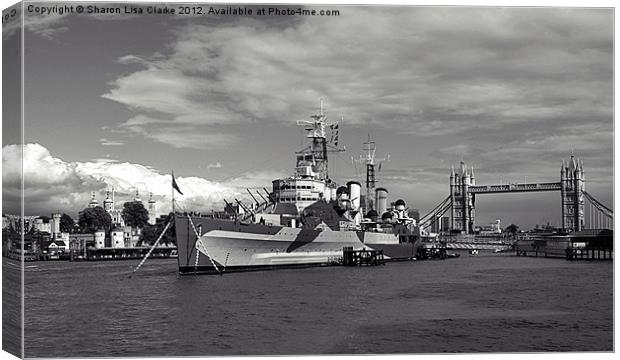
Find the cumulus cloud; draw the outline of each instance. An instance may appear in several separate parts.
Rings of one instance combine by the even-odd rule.
[[[69,162],[53,156],[48,149],[39,144],[26,144],[23,148],[24,200],[27,214],[44,214],[58,210],[75,215],[89,203],[91,192],[96,192],[99,201],[103,201],[106,191],[114,187],[119,207],[122,202],[132,200],[137,189],[143,200],[148,198],[150,191],[157,202],[156,210],[161,214],[171,211],[171,176],[144,165],[125,162],[117,162],[102,159],[86,162]],[[258,186],[270,188],[271,180],[285,174],[267,171],[246,174],[240,177],[225,180],[221,183],[198,177],[176,177],[177,182],[185,195],[177,195],[176,201],[182,209],[198,211],[223,208],[223,199],[231,200],[237,198],[243,201],[249,198],[245,188]],[[2,150],[3,170],[3,196],[6,205],[5,212],[19,212],[21,174],[20,170],[21,148],[16,145],[7,145]]]
[[[25,212],[29,213],[44,210],[48,212],[58,209],[66,209],[78,212],[75,206],[87,204],[90,191],[100,191],[104,185],[98,182],[96,178],[83,173],[79,169],[78,163],[71,163],[52,156],[46,148],[38,144],[27,144],[22,148],[17,145],[7,145],[2,149],[3,172],[3,197],[6,207],[3,211],[18,213],[20,204],[21,166],[23,164]],[[23,153],[23,163],[21,162]]]

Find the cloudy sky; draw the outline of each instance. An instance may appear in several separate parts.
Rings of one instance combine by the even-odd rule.
[[[462,160],[475,167],[477,184],[559,180],[560,163],[572,153],[584,160],[588,192],[612,207],[613,175],[613,117],[612,108],[613,64],[613,13],[611,9],[323,6],[319,8],[341,11],[338,17],[266,16],[172,16],[78,15],[28,16],[25,37],[25,171],[27,213],[48,213],[56,208],[74,215],[87,204],[90,191],[98,191],[100,201],[106,188],[115,186],[122,201],[138,188],[143,195],[152,190],[162,212],[169,211],[170,172],[173,168],[186,195],[178,198],[185,208],[203,210],[222,207],[222,199],[241,195],[245,186],[270,187],[272,179],[292,174],[295,150],[301,147],[302,132],[294,123],[317,111],[319,97],[323,97],[329,119],[344,119],[340,137],[348,152],[332,156],[330,173],[341,183],[359,177],[350,159],[358,156],[369,132],[376,141],[380,157],[389,153],[391,160],[378,176],[380,184],[390,190],[390,197],[405,199],[409,206],[426,212],[448,195],[450,166]],[[527,227],[548,222],[560,224],[560,196],[555,193],[480,196],[477,200],[477,218],[482,225],[498,218]],[[4,212],[15,211],[18,173],[3,171]],[[20,154],[4,137],[2,167]],[[4,40],[16,39],[18,33],[5,28]]]

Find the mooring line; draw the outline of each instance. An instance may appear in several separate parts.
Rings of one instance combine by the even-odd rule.
[[[164,229],[161,233],[158,238],[149,251],[138,265],[129,276],[130,279],[134,273],[144,264],[147,259],[151,254],[157,245],[163,237],[163,236],[169,227],[174,218],[171,218],[167,224],[166,225]]]
[[[196,247],[196,253],[194,267],[194,274],[198,273],[197,272],[197,269],[199,261],[199,255],[200,253],[198,249]]]
[[[229,251],[226,256],[226,258],[224,263],[223,272],[225,272],[228,260],[230,253]]]
[[[213,266],[220,275],[222,275],[222,273],[217,266],[210,255],[208,253],[196,228],[191,218],[188,214],[188,218],[194,232],[197,237],[196,247],[196,251],[200,251],[204,253],[207,257]]]

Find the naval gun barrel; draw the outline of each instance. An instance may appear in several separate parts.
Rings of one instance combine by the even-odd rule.
[[[270,201],[268,200],[264,197],[263,197],[261,193],[257,191],[257,195],[261,197],[264,202],[267,203]]]
[[[273,198],[269,192],[266,188],[263,188],[263,189],[266,193],[270,201],[274,204],[276,204],[275,198],[274,200]]]
[[[247,206],[237,199],[235,197],[235,200],[239,205],[240,206],[248,213],[252,213],[252,210],[247,207]]]
[[[260,203],[256,198],[250,191],[250,190],[246,188],[247,191],[250,195],[257,205],[258,206],[260,206]]]

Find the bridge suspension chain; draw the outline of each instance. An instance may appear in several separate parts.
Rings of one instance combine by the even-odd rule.
[[[434,208],[425,215],[420,218],[419,223],[422,223],[428,220],[427,218],[430,218],[430,216],[436,213],[438,209],[442,207],[450,200],[450,195],[443,200]]]
[[[434,223],[438,222],[436,221],[441,221],[440,218],[449,210],[451,206],[451,202],[449,202],[443,207],[438,211],[436,212],[435,216],[427,220],[425,224],[424,228],[432,227]]]
[[[588,201],[587,203],[586,212],[587,217],[586,220],[586,228],[593,229],[613,229],[613,219],[603,212],[598,209],[593,203]]]
[[[450,196],[449,196],[441,202],[433,209],[421,218],[420,219],[418,225],[421,227],[425,228],[432,225],[436,221],[437,217],[443,216],[452,205]]]
[[[612,210],[608,208],[597,200],[595,198],[585,191],[583,191],[584,196],[602,213],[606,216],[610,218],[613,218],[613,210]]]
[[[587,228],[594,229],[613,229],[613,210],[608,208],[597,200],[591,195],[584,191],[583,193],[587,200],[587,207],[585,208],[587,217],[586,219],[587,223]]]

